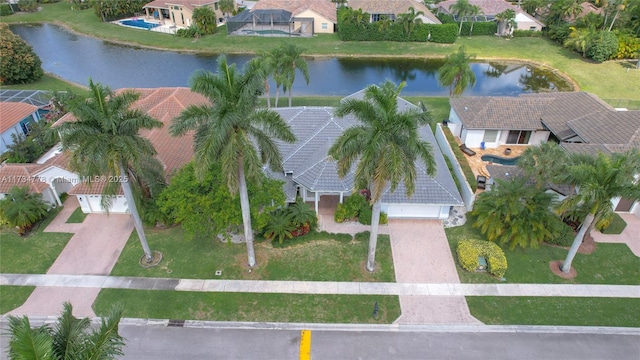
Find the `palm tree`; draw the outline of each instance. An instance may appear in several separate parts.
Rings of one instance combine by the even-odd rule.
[[[591,43],[593,38],[596,34],[596,30],[588,28],[586,29],[578,29],[574,27],[570,27],[571,32],[565,41],[563,45],[574,49],[582,54],[582,57],[586,57],[586,51]]]
[[[465,53],[465,47],[461,46],[458,51],[447,56],[445,63],[439,70],[438,75],[438,81],[443,86],[448,86],[450,89],[450,96],[461,95],[468,86],[474,87],[476,79],[473,71],[470,66],[470,62],[474,57]]]
[[[424,12],[420,11],[416,12],[414,8],[410,7],[406,13],[399,15],[396,21],[401,22],[403,25],[404,30],[408,37],[410,37],[412,32],[414,29],[416,24],[421,24],[422,20],[419,17],[424,15]]]
[[[580,245],[583,241],[585,234],[589,232],[595,223],[600,227],[606,227],[610,221],[613,214],[612,198],[622,197],[634,200],[640,200],[640,185],[634,177],[640,173],[640,151],[634,149],[623,153],[618,153],[608,156],[602,153],[594,157],[577,154],[572,156],[570,164],[564,168],[561,178],[562,183],[578,187],[578,192],[564,199],[557,210],[562,212],[580,207],[586,209],[587,213],[562,266],[562,271],[568,273],[571,268],[571,264]]]
[[[471,18],[471,24],[470,31],[469,35],[471,36],[473,31],[473,27],[475,22],[475,17],[483,13],[482,9],[479,6],[475,5],[471,5],[469,9],[469,14],[468,14]]]
[[[288,88],[289,96],[288,106],[292,107],[292,87],[295,80],[296,69],[299,69],[308,85],[309,81],[309,75],[308,66],[305,59],[301,57],[301,55],[305,49],[292,43],[286,43],[281,46],[281,57],[279,62],[280,66],[280,71],[283,81],[283,89],[285,93]]]
[[[515,17],[516,17],[515,11],[512,9],[508,9],[496,15],[496,19],[498,22],[498,35],[502,37],[506,31],[507,34],[511,34],[511,29],[516,27]]]
[[[81,177],[114,179],[118,180],[104,182],[103,200],[102,205],[108,211],[111,200],[121,186],[124,195],[145,255],[145,261],[150,264],[153,260],[152,252],[149,248],[140,216],[136,204],[132,184],[139,189],[138,183],[131,180],[163,177],[159,174],[150,173],[148,169],[160,169],[161,167],[155,158],[156,152],[150,141],[139,134],[141,129],[159,128],[164,124],[141,111],[131,107],[140,95],[132,91],[124,91],[116,95],[109,87],[89,80],[90,96],[85,100],[77,98],[69,104],[69,109],[77,121],[63,123],[55,128],[60,136],[63,150],[71,151],[70,165]]]
[[[348,9],[344,9],[340,16],[340,20],[343,24],[348,25],[355,25],[359,27],[363,27],[367,23],[369,22],[370,14],[367,13],[360,9],[355,10],[350,8],[346,8]]]
[[[335,110],[336,116],[341,117],[352,114],[362,123],[347,129],[334,143],[329,150],[329,155],[337,161],[339,177],[344,177],[351,171],[352,165],[356,162],[354,178],[356,189],[368,188],[371,192],[370,203],[373,207],[372,212],[367,271],[375,271],[375,256],[382,195],[389,187],[389,192],[394,192],[401,181],[404,185],[407,196],[412,196],[415,190],[415,182],[417,175],[417,161],[425,165],[429,175],[435,174],[435,164],[430,144],[420,139],[418,127],[428,124],[429,120],[426,114],[417,109],[399,112],[397,102],[397,98],[405,85],[404,81],[398,86],[386,80],[380,87],[373,85],[365,90],[363,99],[349,99],[341,103]]]
[[[219,8],[222,12],[225,19],[226,21],[228,18],[228,14],[232,14],[235,9],[235,5],[236,1],[234,0],[221,0],[217,3]]]
[[[263,73],[264,81],[264,86],[265,94],[267,101],[267,108],[271,108],[270,92],[269,77],[275,77],[279,74],[278,69],[278,62],[281,57],[281,48],[276,48],[270,51],[260,51],[257,56],[250,61],[255,61]],[[276,89],[276,97],[277,95],[278,88]],[[277,106],[277,99],[276,101],[276,108]]]
[[[557,231],[557,227],[563,223],[549,209],[554,203],[554,195],[547,193],[542,189],[527,186],[525,178],[518,178],[511,181],[505,181],[498,179],[490,191],[486,191],[479,195],[474,204],[473,215],[477,217],[472,227],[480,229],[481,233],[487,236],[488,240],[508,244],[512,250],[517,246],[524,248],[530,247],[537,248],[542,242],[551,238]]]
[[[0,200],[0,223],[6,222],[12,227],[17,227],[19,235],[22,235],[32,226],[48,214],[49,206],[43,199],[42,194],[34,193],[30,193],[28,186],[20,187],[14,186],[9,191],[4,198]]]
[[[282,171],[282,161],[280,151],[274,140],[278,139],[290,143],[295,142],[295,136],[279,114],[271,110],[258,108],[258,96],[262,93],[264,76],[256,62],[249,62],[242,73],[236,69],[236,65],[229,65],[225,56],[219,56],[216,74],[206,71],[197,71],[190,79],[192,91],[203,95],[210,100],[210,105],[192,105],[185,109],[172,123],[170,131],[173,136],[181,136],[194,129],[195,173],[197,179],[202,180],[213,163],[219,163],[224,172],[229,190],[232,194],[239,193],[241,205],[245,239],[248,253],[248,265],[253,268],[256,264],[253,246],[253,236],[247,187],[247,180],[259,181],[263,165],[268,164],[273,171]]]
[[[471,5],[468,0],[457,0],[455,4],[452,4],[449,8],[449,12],[457,16],[460,23],[458,35],[460,35],[464,19],[471,11]]]
[[[534,179],[536,188],[541,189],[550,183],[554,183],[557,177],[563,170],[567,163],[568,157],[568,153],[556,143],[552,141],[548,141],[539,145],[527,147],[521,156],[518,162],[518,166],[522,169],[526,177]]]
[[[616,20],[617,19],[620,12],[625,10],[626,9],[627,1],[625,0],[618,0],[616,6],[616,12],[613,19],[610,24],[608,31],[611,31]]]
[[[104,319],[103,317],[99,328],[92,328],[89,318],[77,319],[72,314],[72,304],[64,302],[62,312],[53,328],[48,325],[32,328],[27,316],[18,317],[8,316],[10,336],[8,354],[11,359],[110,359],[123,355],[122,348],[125,343],[123,338],[118,333],[118,326],[123,312],[121,307],[113,307]]]

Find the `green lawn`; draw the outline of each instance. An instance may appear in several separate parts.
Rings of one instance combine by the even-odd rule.
[[[30,295],[36,287],[18,286],[0,286],[0,314],[4,314],[22,305]]]
[[[568,326],[603,326],[626,327],[640,327],[640,299],[632,298],[602,298],[538,297],[466,297],[472,315],[487,325],[545,325]]]
[[[604,99],[623,99],[640,100],[640,71],[633,69],[633,61],[620,62],[616,61],[597,64],[582,59],[578,54],[568,51],[557,44],[542,38],[515,38],[506,40],[492,36],[461,37],[453,44],[382,42],[341,42],[336,34],[320,34],[311,38],[295,38],[286,40],[307,48],[306,54],[310,56],[349,56],[400,57],[404,56],[419,57],[442,57],[455,51],[461,45],[466,45],[469,54],[475,54],[479,60],[515,60],[531,62],[553,71],[558,71],[567,75],[577,83],[581,90],[591,92]],[[246,36],[234,37],[232,42],[227,38],[225,27],[221,27],[216,35],[208,36],[195,40],[147,31],[140,31],[100,22],[91,9],[80,11],[71,11],[68,3],[61,2],[53,4],[41,4],[43,11],[29,14],[19,14],[3,17],[0,21],[9,23],[30,22],[54,22],[63,24],[81,33],[113,41],[156,48],[207,53],[254,53],[258,51],[271,49],[280,45],[284,41],[280,38],[256,37]]]
[[[626,228],[627,224],[623,218],[618,214],[614,212],[613,217],[613,218],[611,222],[608,227],[602,230],[603,235],[604,234],[621,234],[624,230]]]
[[[86,89],[76,84],[58,78],[50,74],[45,74],[40,80],[26,84],[6,85],[2,85],[2,89],[19,90],[32,90],[57,91],[70,91],[77,94],[84,95],[89,95]]]
[[[93,307],[98,316],[106,315],[108,309],[117,302],[124,305],[124,316],[134,318],[228,321],[278,322],[348,323],[391,323],[400,316],[400,304],[397,296],[314,295],[288,294],[224,293],[213,293],[104,289],[100,293]],[[379,313],[375,320],[372,315],[375,301],[379,303]]]
[[[84,221],[88,214],[87,214],[83,212],[82,211],[81,207],[77,207],[74,211],[69,217],[66,222],[67,223],[81,223]]]
[[[61,208],[58,208],[51,211],[50,215],[38,225],[38,228],[25,237],[21,237],[11,230],[4,229],[0,230],[0,252],[1,256],[0,267],[0,273],[44,274],[48,270],[73,234],[61,233],[46,233],[43,231],[58,213]]]
[[[245,244],[228,244],[214,239],[191,239],[179,226],[167,229],[147,229],[148,241],[152,250],[162,251],[164,257],[159,266],[147,269],[140,267],[138,261],[142,254],[138,238],[134,231],[110,275],[117,276],[163,277],[178,278],[211,279],[294,280],[323,281],[374,281],[391,282],[395,281],[389,236],[380,234],[377,253],[377,271],[372,274],[366,271],[364,264],[367,254],[368,236],[361,234],[351,241],[346,242],[333,240],[330,236],[323,240],[315,240],[284,248],[274,248],[269,241],[258,242],[254,245],[258,266],[248,273],[246,248]],[[214,275],[216,270],[222,270],[222,275],[218,277]]]
[[[508,262],[508,269],[505,275],[507,283],[547,283],[610,284],[640,285],[640,258],[634,255],[625,244],[610,244],[598,243],[594,252],[588,255],[582,254],[577,254],[572,265],[578,271],[578,276],[571,280],[565,280],[553,274],[549,268],[549,262],[555,260],[564,260],[568,249],[544,245],[537,249],[521,249],[509,250],[507,246],[502,246]],[[458,241],[465,238],[487,239],[476,229],[472,228],[473,217],[468,215],[468,221],[464,226],[445,229],[453,253],[457,263],[455,248]],[[486,273],[471,273],[464,270],[457,264],[458,273],[462,282],[467,283],[480,283],[501,282],[496,278]]]

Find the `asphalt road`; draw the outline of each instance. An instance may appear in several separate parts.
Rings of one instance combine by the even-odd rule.
[[[494,332],[436,331],[386,331],[312,330],[311,343],[311,360],[368,359],[483,359],[500,360],[578,359],[582,360],[593,359],[640,360],[640,334],[589,333],[543,333],[523,330],[515,331],[504,331],[499,329]],[[124,358],[137,360],[154,359],[279,359],[299,359],[300,341],[300,330],[273,329],[180,328],[160,326],[127,326],[121,327],[121,334],[127,338]]]

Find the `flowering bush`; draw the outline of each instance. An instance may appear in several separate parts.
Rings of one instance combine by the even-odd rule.
[[[487,241],[472,239],[466,239],[459,242],[457,248],[457,252],[459,263],[465,270],[473,272],[479,267],[478,257],[481,256],[487,258],[488,272],[499,277],[503,277],[507,269],[507,261],[503,251],[497,244]]]

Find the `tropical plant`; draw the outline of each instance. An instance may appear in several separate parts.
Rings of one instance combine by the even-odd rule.
[[[398,15],[396,22],[400,22],[402,25],[405,33],[409,38],[416,25],[423,23],[419,16],[424,16],[424,12],[420,11],[416,12],[414,8],[410,7],[406,13]]]
[[[486,191],[479,195],[474,204],[473,215],[477,218],[472,227],[478,228],[491,241],[508,244],[512,250],[517,246],[524,248],[536,248],[544,241],[553,237],[561,222],[557,222],[557,216],[549,210],[554,204],[554,195],[533,187],[524,185],[527,181],[523,178],[517,178],[511,181],[505,181],[498,179],[490,191]]]
[[[339,176],[344,177],[351,172],[355,163],[354,184],[356,189],[370,189],[372,211],[368,258],[366,267],[368,271],[375,271],[375,256],[381,208],[382,194],[387,191],[394,193],[401,182],[408,197],[412,196],[415,190],[415,180],[418,175],[418,166],[424,165],[427,173],[432,176],[436,170],[431,145],[420,138],[418,127],[428,125],[429,121],[427,114],[415,108],[400,112],[398,108],[398,97],[405,85],[404,81],[398,87],[392,81],[386,81],[379,86],[372,85],[365,89],[363,99],[348,99],[340,103],[335,112],[336,116],[341,117],[352,114],[361,124],[347,129],[336,140],[329,150],[329,154],[337,163]]]
[[[592,29],[579,29],[574,27],[570,27],[571,31],[568,38],[565,41],[563,45],[566,47],[569,47],[581,53],[583,57],[587,57],[587,52],[596,34],[596,30]]]
[[[470,62],[474,57],[465,53],[465,47],[461,46],[458,51],[447,56],[444,65],[439,69],[438,76],[439,83],[443,86],[448,86],[450,90],[450,96],[461,95],[468,86],[474,87],[476,79],[473,71],[470,66]]]
[[[260,69],[264,78],[264,87],[267,103],[267,107],[271,109],[270,89],[269,78],[272,76],[278,85],[279,81],[275,79],[279,76],[278,62],[281,57],[282,48],[275,48],[270,51],[260,51],[257,57],[251,59],[252,62],[257,62],[256,67]],[[276,88],[276,98],[278,95],[278,88]],[[276,101],[276,108],[277,106],[277,99]]]
[[[0,223],[6,223],[13,227],[17,227],[19,235],[24,235],[28,229],[47,215],[50,207],[43,199],[42,194],[36,193],[30,193],[28,186],[21,187],[15,186],[10,189],[8,194],[0,201]]]
[[[95,83],[89,79],[89,98],[75,97],[69,102],[68,107],[76,120],[66,122],[52,129],[57,131],[60,137],[63,149],[70,152],[70,167],[83,178],[115,179],[117,181],[104,181],[103,186],[102,207],[108,212],[112,200],[120,188],[123,192],[145,255],[145,261],[150,263],[153,259],[152,253],[149,247],[136,203],[136,195],[140,196],[145,191],[154,192],[164,180],[162,166],[155,157],[156,152],[150,141],[140,135],[140,130],[158,128],[164,124],[140,110],[132,107],[139,97],[138,93],[130,90],[114,93],[110,88],[99,83]]]
[[[361,9],[342,8],[340,11],[340,21],[346,25],[355,25],[359,27],[364,27],[368,22],[369,24],[370,15]]]
[[[264,236],[268,239],[277,239],[278,243],[282,244],[285,238],[290,240],[293,236],[293,233],[296,229],[296,225],[293,223],[291,214],[285,210],[281,209],[272,214],[272,215],[264,230]]]
[[[6,85],[30,83],[39,80],[44,74],[40,64],[42,64],[40,59],[31,46],[26,43],[22,38],[10,31],[9,26],[5,23],[0,23],[0,85]]]
[[[496,19],[498,22],[498,36],[504,36],[506,32],[506,34],[510,35],[512,30],[517,28],[517,24],[515,20],[516,15],[514,9],[508,9],[496,15]]]
[[[10,359],[112,359],[123,355],[122,349],[125,344],[124,338],[118,334],[118,327],[123,311],[121,306],[112,307],[106,317],[102,318],[100,326],[96,328],[92,328],[89,318],[78,319],[72,315],[72,305],[65,301],[62,312],[53,326],[46,324],[32,329],[28,316],[19,317],[8,316],[10,338],[8,346],[8,354]]]
[[[608,29],[608,31],[611,31],[613,27],[615,22],[617,19],[620,12],[625,10],[627,5],[627,0],[616,0],[615,3],[616,12],[613,19],[612,20]]]
[[[264,76],[257,63],[249,62],[242,72],[237,70],[235,64],[230,66],[225,56],[219,56],[216,74],[201,70],[193,74],[190,80],[192,91],[203,95],[210,100],[210,105],[190,105],[173,122],[170,130],[173,136],[181,136],[194,129],[195,173],[197,179],[202,180],[213,163],[220,163],[229,189],[232,194],[239,193],[248,255],[248,265],[252,267],[256,266],[247,185],[247,179],[258,182],[262,173],[262,166],[266,164],[274,171],[282,171],[282,158],[276,140],[293,143],[295,138],[287,123],[274,111],[258,108],[258,96],[262,93]]]
[[[308,84],[310,79],[309,76],[308,65],[301,55],[306,49],[292,43],[285,43],[279,48],[281,48],[278,54],[280,55],[279,62],[279,73],[282,78],[283,92],[289,91],[289,99],[288,104],[290,108],[292,105],[292,89],[297,70],[301,72],[307,84]]]
[[[538,145],[527,147],[520,157],[518,165],[523,171],[526,178],[534,179],[536,188],[541,189],[555,181],[566,165],[568,160],[568,153],[556,143],[552,141],[548,141]]]
[[[317,216],[315,212],[307,203],[302,200],[302,198],[298,197],[295,202],[287,207],[287,210],[291,217],[291,220],[296,227],[301,227],[307,225],[309,225],[311,229],[315,229],[317,222]]]
[[[561,213],[578,208],[585,208],[587,213],[573,242],[561,269],[566,273],[570,271],[572,262],[580,245],[583,241],[586,234],[590,232],[594,223],[602,228],[606,227],[611,220],[613,209],[611,198],[622,197],[634,200],[640,200],[640,184],[635,177],[640,173],[640,151],[635,149],[622,153],[615,153],[611,155],[600,153],[595,157],[581,154],[572,154],[569,165],[563,170],[560,182],[577,187],[578,191],[563,200],[558,208]]]
[[[483,14],[483,12],[481,8],[477,5],[472,5],[469,7],[469,11],[468,15],[471,19],[471,24],[470,31],[469,35],[472,35],[473,31],[474,24],[476,21],[476,16],[482,14]]]
[[[461,33],[462,27],[465,17],[467,17],[471,11],[472,6],[469,2],[469,0],[458,0],[448,8],[450,13],[457,16],[459,23],[460,21],[458,35],[462,34]]]
[[[221,0],[218,2],[218,6],[220,10],[223,14],[224,18],[227,19],[229,14],[233,13],[236,7],[236,1],[234,0]]]
[[[203,35],[208,35],[216,33],[217,29],[217,17],[214,10],[206,6],[197,7],[193,10],[192,19],[194,24],[200,31]]]

